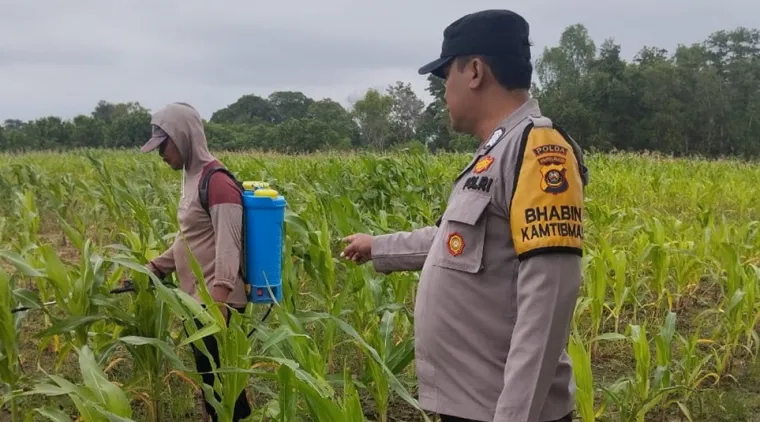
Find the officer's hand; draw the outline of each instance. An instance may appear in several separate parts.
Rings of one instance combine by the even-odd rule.
[[[354,261],[359,264],[365,263],[371,259],[371,247],[373,239],[373,236],[366,234],[358,233],[360,234],[354,234],[343,238],[343,241],[349,243],[344,250],[341,256]]]

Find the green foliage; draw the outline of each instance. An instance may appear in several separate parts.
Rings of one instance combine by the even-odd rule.
[[[738,28],[732,31],[718,31],[699,44],[680,45],[670,57],[666,50],[648,46],[641,49],[632,62],[625,62],[620,57],[621,46],[608,39],[597,49],[583,25],[573,25],[564,31],[558,46],[546,49],[535,65],[539,84],[532,92],[541,102],[543,112],[566,129],[584,148],[601,150],[654,151],[675,155],[726,156],[756,157],[760,150],[756,137],[760,124],[756,116],[760,106],[760,30]]]
[[[427,153],[428,150],[425,144],[417,140],[413,140],[398,144],[394,147],[396,151],[403,151],[415,154]]]
[[[91,422],[106,422],[111,421],[128,422],[132,421],[132,409],[128,398],[125,392],[107,378],[102,368],[96,360],[94,355],[87,345],[77,350],[82,379],[82,383],[78,385],[73,383],[58,375],[47,375],[52,383],[40,383],[30,393],[55,397],[56,396],[67,395],[75,405],[78,412],[84,421]],[[59,410],[51,407],[37,409],[38,413],[53,421],[68,421],[67,415]]]
[[[225,325],[202,282],[198,284],[204,305],[150,277],[143,264],[164,250],[174,231],[179,176],[152,155],[87,149],[86,154],[35,153],[0,156],[9,169],[0,176],[0,194],[12,200],[2,206],[0,262],[0,380],[3,384],[2,406],[11,411],[15,422],[36,413],[53,420],[69,420],[78,415],[88,420],[195,420],[192,390],[219,393],[213,404],[227,421],[242,388],[256,396],[252,420],[426,420],[415,399],[413,312],[418,274],[401,273],[384,276],[339,259],[341,236],[355,232],[385,233],[433,224],[442,213],[453,175],[470,160],[469,154],[428,154],[421,142],[393,146],[407,151],[383,155],[346,153],[298,155],[222,153],[219,157],[244,180],[267,180],[288,198],[283,268],[284,296],[264,325],[258,321],[265,309],[251,305]],[[584,283],[572,323],[573,331],[568,350],[574,363],[578,415],[583,421],[720,420],[702,412],[701,399],[716,396],[741,376],[743,367],[759,361],[760,266],[759,208],[752,192],[760,175],[758,166],[737,161],[698,161],[647,155],[590,153],[587,160],[593,176],[586,198],[586,253],[583,262]],[[225,351],[215,371],[223,382],[203,386],[188,357],[190,343],[202,348],[204,336],[214,336]],[[121,278],[132,278],[138,291],[127,295],[107,295]],[[10,313],[20,305],[30,307],[29,312]]]
[[[393,104],[393,98],[374,89],[369,89],[363,98],[355,103],[353,112],[361,134],[363,142],[368,146],[383,149],[391,134],[391,126],[390,117]]]

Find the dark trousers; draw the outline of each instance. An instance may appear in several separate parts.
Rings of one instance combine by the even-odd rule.
[[[210,373],[213,369],[206,355],[192,344],[191,346],[197,370],[200,374],[204,383],[213,386],[215,377],[215,374]],[[243,390],[236,400],[233,416],[233,421],[238,421],[250,416],[252,411],[244,390]],[[220,364],[218,345],[215,338],[212,336],[207,336],[202,339],[209,353],[214,359],[217,369]],[[204,406],[212,421],[217,422],[218,417],[212,405],[205,400],[205,392],[203,392],[204,398]],[[203,326],[200,321],[195,320],[195,324],[199,329]],[[214,393],[217,400],[221,400],[220,396],[216,393]],[[244,309],[236,311],[243,313]],[[229,316],[226,321],[229,323]]]
[[[440,415],[442,422],[480,422],[474,420],[461,418],[453,416],[445,415]],[[544,421],[547,422],[572,422],[572,412],[567,415],[555,421]]]

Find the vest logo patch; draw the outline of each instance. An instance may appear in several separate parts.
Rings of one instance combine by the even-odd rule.
[[[464,246],[464,241],[460,234],[456,233],[451,233],[448,237],[447,244],[449,253],[453,256],[458,256],[463,252]]]
[[[567,148],[558,145],[548,144],[532,149],[541,167],[539,170],[542,177],[540,186],[542,191],[556,195],[567,191],[569,184],[566,175],[567,169],[565,168]]]
[[[495,159],[491,156],[489,155],[482,158],[478,161],[474,167],[473,173],[478,174],[488,170],[493,163]]]
[[[567,169],[554,167],[545,167],[547,166],[541,168],[542,177],[541,184],[541,189],[545,192],[553,194],[558,194],[564,192],[568,189],[569,185],[566,175]]]

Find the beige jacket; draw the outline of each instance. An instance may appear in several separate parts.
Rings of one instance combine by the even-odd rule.
[[[373,264],[378,272],[422,270],[415,309],[416,366],[421,406],[433,412],[482,421],[511,422],[539,422],[559,419],[571,412],[574,406],[574,385],[571,364],[565,348],[581,279],[583,193],[587,175],[580,150],[571,139],[540,114],[538,102],[530,100],[502,122],[466,168],[456,177],[445,212],[437,225],[409,232],[377,236],[372,245]]]
[[[153,115],[151,123],[163,129],[176,144],[185,164],[182,194],[178,207],[177,215],[180,231],[169,249],[150,263],[149,267],[165,275],[176,271],[180,289],[200,301],[196,286],[197,282],[190,265],[189,249],[203,269],[204,281],[210,293],[215,286],[222,286],[230,290],[227,302],[232,307],[243,308],[248,303],[240,263],[241,253],[242,205],[239,188],[229,177],[221,172],[214,173],[209,182],[209,216],[200,204],[198,189],[202,178],[211,167],[222,165],[209,152],[201,118],[195,109],[186,104],[174,103],[160,110]]]

